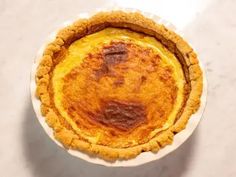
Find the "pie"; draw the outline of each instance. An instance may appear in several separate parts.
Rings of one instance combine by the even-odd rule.
[[[148,151],[156,152],[167,145],[172,143],[175,134],[184,129],[191,115],[197,111],[199,107],[203,84],[203,77],[196,54],[190,46],[178,35],[164,26],[156,23],[137,12],[110,11],[112,12],[100,12],[88,19],[82,19],[77,21],[58,32],[54,40],[45,49],[37,69],[36,78],[36,94],[41,103],[41,111],[48,125],[53,129],[55,138],[63,144],[65,148],[77,150],[106,159],[112,160],[133,158],[143,152]]]

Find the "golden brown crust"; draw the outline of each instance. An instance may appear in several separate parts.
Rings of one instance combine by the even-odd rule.
[[[37,70],[36,77],[37,86],[36,93],[41,102],[41,113],[45,116],[47,124],[54,129],[55,138],[63,144],[66,148],[70,148],[87,152],[87,153],[96,154],[102,158],[111,160],[132,158],[144,151],[151,151],[155,152],[167,145],[172,143],[174,134],[184,129],[191,115],[198,110],[200,103],[200,99],[202,91],[203,80],[202,72],[198,62],[197,56],[191,47],[179,36],[162,25],[157,24],[139,13],[129,13],[121,11],[113,11],[111,12],[101,12],[88,19],[79,20],[73,24],[59,31],[55,40],[46,47],[40,63]],[[175,123],[173,126],[166,130],[161,132],[147,143],[128,148],[113,148],[95,144],[91,144],[83,140],[78,138],[73,130],[65,128],[62,124],[57,114],[53,109],[53,102],[50,97],[49,90],[50,86],[51,72],[56,64],[58,63],[64,54],[66,48],[74,41],[88,34],[90,34],[108,27],[108,26],[117,27],[128,28],[135,31],[144,33],[153,36],[163,44],[167,48],[176,55],[182,65],[186,79],[190,86],[187,90],[189,92],[186,104],[179,119]]]

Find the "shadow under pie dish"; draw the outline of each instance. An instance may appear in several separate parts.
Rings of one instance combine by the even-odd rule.
[[[148,151],[156,152],[167,145],[172,143],[175,134],[184,129],[191,115],[196,112],[199,108],[203,82],[202,73],[197,57],[194,51],[182,38],[172,31],[136,12],[132,13],[120,11],[101,12],[88,19],[79,20],[58,32],[55,39],[45,49],[36,73],[36,94],[41,103],[41,111],[48,125],[53,129],[55,138],[67,148],[78,150],[106,159],[112,160],[133,158],[143,152]]]

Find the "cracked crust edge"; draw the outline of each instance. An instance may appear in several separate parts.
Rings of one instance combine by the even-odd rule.
[[[185,128],[191,115],[197,111],[200,105],[200,100],[202,92],[203,82],[202,72],[198,62],[197,55],[184,39],[164,26],[156,23],[137,12],[110,11],[112,12],[100,12],[88,19],[82,19],[77,21],[58,32],[54,41],[47,45],[45,49],[36,73],[36,95],[41,102],[41,113],[46,119],[47,124],[54,130],[54,135],[57,140],[63,144],[65,148],[83,151],[89,154],[96,155],[106,160],[128,159],[133,158],[140,154],[141,152],[150,151],[156,152],[167,145],[172,143],[174,135]],[[108,26],[128,28],[135,31],[144,33],[153,36],[159,40],[172,52],[176,54],[178,59],[180,56],[185,64],[188,71],[189,81],[191,87],[188,99],[180,117],[173,126],[166,130],[161,132],[148,142],[144,144],[128,148],[113,148],[95,144],[91,144],[80,139],[73,131],[66,128],[62,125],[57,114],[53,111],[52,102],[48,91],[53,67],[58,63],[58,57],[54,57],[57,53],[69,46],[71,42],[84,36],[106,28]]]

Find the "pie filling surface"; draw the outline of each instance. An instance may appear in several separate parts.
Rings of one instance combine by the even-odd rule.
[[[182,109],[184,104],[184,86],[186,83],[183,71],[180,63],[176,57],[154,38],[149,36],[126,29],[114,28],[106,28],[102,30],[84,37],[72,43],[69,47],[62,61],[54,68],[52,79],[52,88],[55,107],[76,133],[87,142],[118,148],[130,147],[146,143],[160,132],[167,129],[174,124],[178,114]]]

